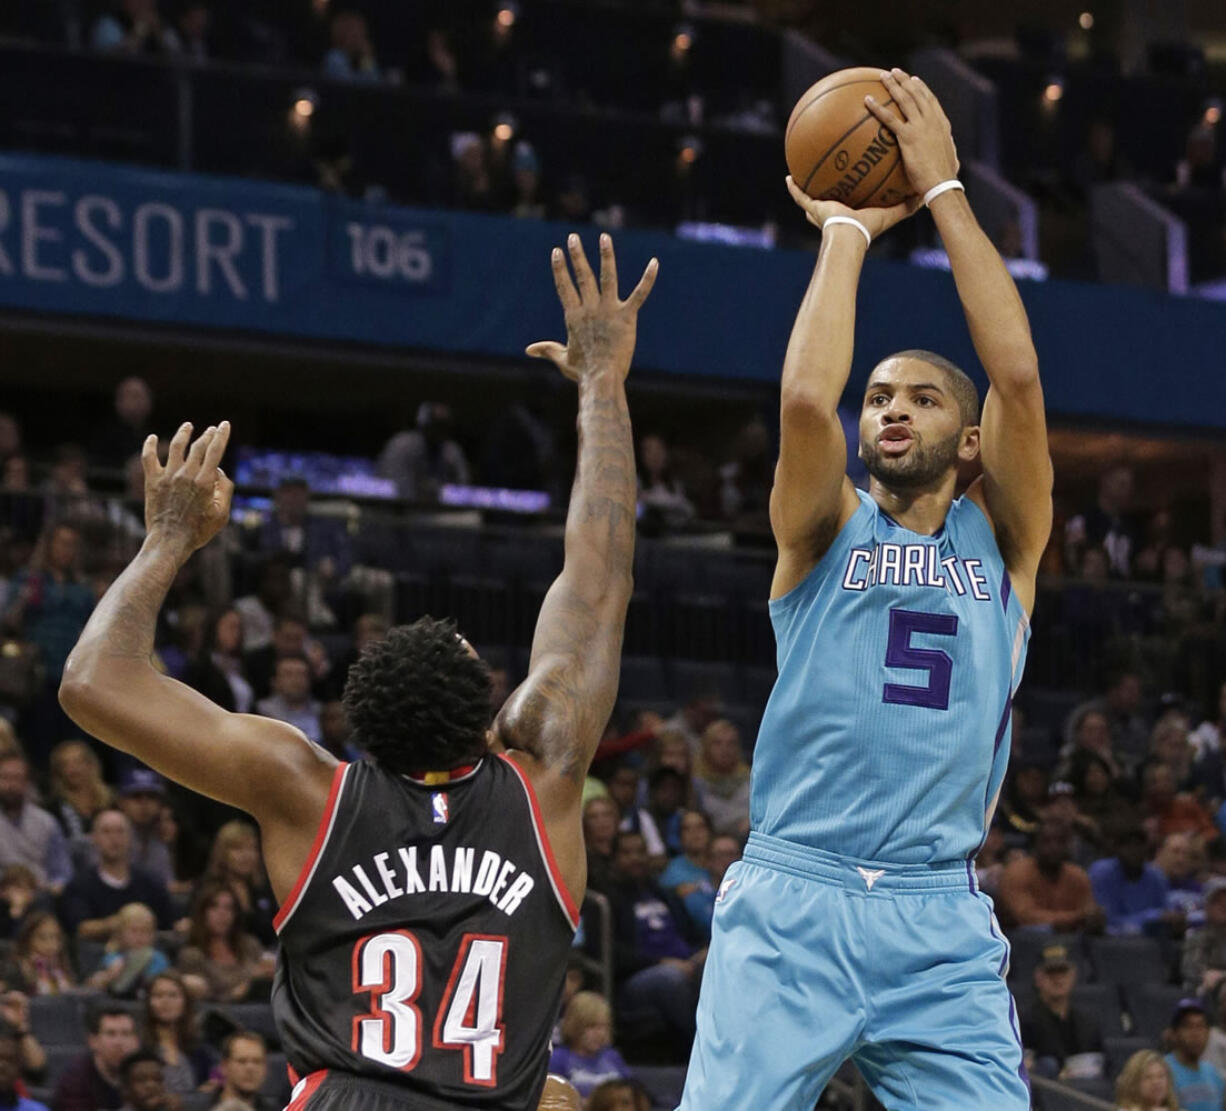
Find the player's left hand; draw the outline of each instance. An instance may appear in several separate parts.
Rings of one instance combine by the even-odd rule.
[[[820,229],[825,225],[826,220],[834,216],[851,217],[866,227],[873,240],[916,211],[920,204],[920,198],[914,197],[891,207],[871,207],[853,209],[839,202],[815,199],[807,195],[789,175],[785,180],[789,193],[800,208],[804,211],[809,222]],[[856,242],[863,244],[863,237],[855,229],[849,229]]]
[[[186,556],[208,543],[228,522],[234,484],[219,467],[230,436],[230,422],[223,421],[218,427],[211,426],[191,444],[192,425],[184,422],[171,441],[165,466],[158,461],[156,436],[150,435],[143,446],[142,459],[145,481],[145,518],[149,536],[156,540],[166,540],[182,547]]]
[[[906,172],[913,189],[921,197],[935,185],[957,177],[960,166],[949,120],[936,97],[921,79],[896,68],[882,74],[881,80],[893,99],[896,111],[884,106],[871,96],[865,98],[866,106],[878,120],[890,128],[897,136]]]

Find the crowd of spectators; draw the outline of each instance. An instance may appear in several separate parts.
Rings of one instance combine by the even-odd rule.
[[[102,497],[92,486],[96,460],[122,469],[151,422],[153,398],[144,382],[129,379],[117,391],[115,413],[88,449],[54,450],[43,486],[33,485],[16,419],[0,415],[5,480],[3,496],[0,593],[6,636],[0,658],[0,939],[4,1037],[0,1038],[0,1095],[16,1060],[17,1084],[50,1091],[53,1108],[161,1106],[136,1090],[250,1100],[264,1083],[266,1047],[258,1035],[233,1039],[232,1007],[267,1005],[275,953],[274,900],[262,871],[257,830],[236,813],[174,787],[147,768],[80,735],[60,713],[54,693],[65,659],[100,591],[141,541],[139,482],[127,478],[128,501]],[[1058,714],[1019,693],[1012,765],[976,870],[1019,954],[1013,981],[1032,1070],[1078,1083],[1106,1085],[1119,1073],[1120,1106],[1161,1106],[1153,1091],[1165,1084],[1192,1111],[1226,1066],[1226,752],[1226,684],[1197,690],[1192,671],[1155,670],[1155,658],[1135,659],[1095,686],[1057,692]],[[749,825],[749,779],[754,735],[731,704],[744,696],[704,682],[680,697],[623,702],[600,747],[585,794],[583,825],[592,898],[585,903],[552,1060],[596,1108],[638,1099],[631,1061],[685,1061],[714,909],[726,871],[739,859]],[[156,644],[162,666],[226,708],[281,717],[342,758],[359,758],[339,700],[349,663],[401,614],[370,608],[372,575],[356,575],[351,529],[313,508],[307,483],[293,475],[231,535],[189,565],[169,596]],[[1121,629],[1162,639],[1174,660],[1181,640],[1217,623],[1223,559],[1210,543],[1194,552],[1177,544],[1169,512],[1136,515],[1129,469],[1105,472],[1095,496],[1057,527],[1045,569],[1063,581],[1062,616],[1102,650]],[[770,486],[770,434],[755,420],[737,440],[735,458],[691,486],[693,467],[656,434],[640,442],[643,532],[678,532],[710,516],[733,528],[763,512]],[[386,471],[419,501],[439,482],[474,478],[445,406],[425,405],[416,426],[388,444]],[[90,1000],[83,1052],[74,1063],[46,1051],[30,1030],[30,1000],[65,997]],[[1170,1008],[1159,1027],[1131,994],[1142,968]],[[1127,977],[1112,980],[1103,945],[1141,945]],[[497,660],[495,710],[516,676]],[[1135,1060],[1122,1059],[1112,1040],[1131,1036]]]

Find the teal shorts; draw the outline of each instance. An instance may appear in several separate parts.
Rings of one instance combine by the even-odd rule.
[[[1005,982],[1009,952],[987,896],[979,892],[969,862],[903,866],[845,859],[756,833],[751,835],[743,860],[730,868],[717,899],[710,950],[702,982],[696,1038],[679,1111],[811,1111],[834,1073],[850,1058],[888,1111],[1029,1110],[1030,1098],[1014,1004]]]

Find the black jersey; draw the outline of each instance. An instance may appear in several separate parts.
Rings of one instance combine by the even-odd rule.
[[[531,785],[518,767],[506,757],[487,757],[470,771],[433,786],[390,773],[366,760],[339,767],[311,855],[275,922],[282,946],[271,1000],[291,1069],[303,1078],[329,1070],[399,1085],[410,1108],[431,1111],[464,1107],[519,1111],[535,1107],[546,1077],[550,1043],[578,915],[554,864]]]

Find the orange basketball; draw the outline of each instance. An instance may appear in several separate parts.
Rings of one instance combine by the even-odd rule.
[[[789,173],[802,190],[815,199],[834,200],[853,208],[893,206],[912,195],[894,133],[869,112],[863,101],[868,94],[894,109],[894,101],[880,79],[881,70],[869,67],[849,68],[828,75],[805,92],[792,111],[785,134],[785,152]]]

